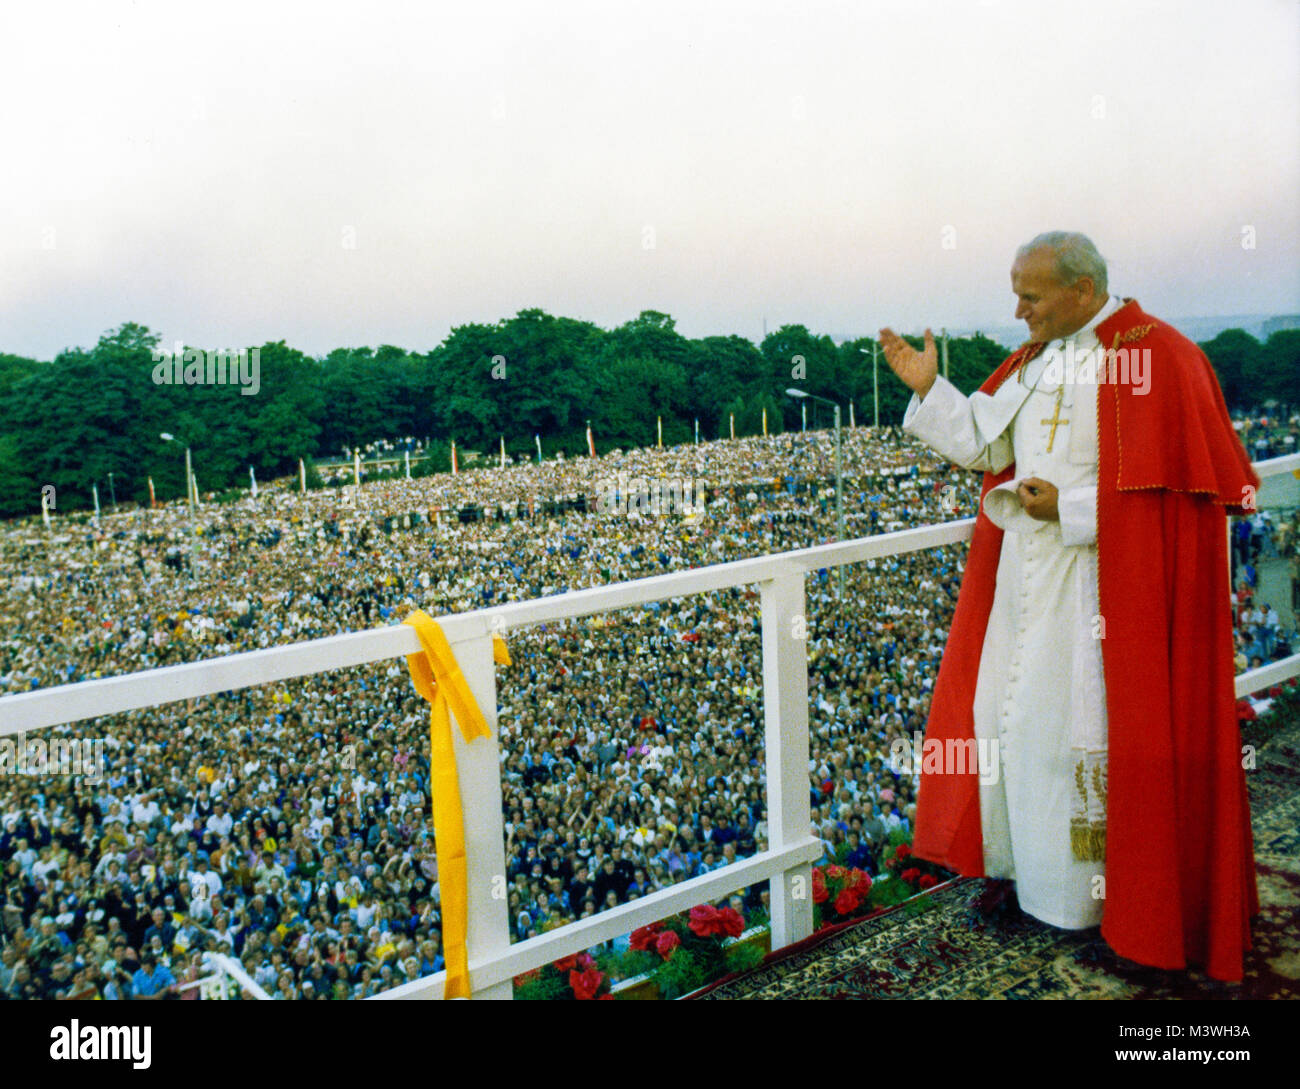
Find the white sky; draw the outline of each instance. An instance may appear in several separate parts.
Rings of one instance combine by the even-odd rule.
[[[46,358],[130,319],[187,342],[221,347],[282,339],[308,352],[384,342],[427,351],[457,323],[496,321],[531,306],[613,327],[647,308],[671,312],[686,335],[739,333],[757,341],[763,327],[801,321],[816,332],[860,335],[888,323],[900,328],[1014,325],[1008,271],[1015,247],[1043,229],[1083,229],[1111,262],[1111,285],[1163,316],[1300,312],[1300,8],[1294,0],[1050,3],[1003,0],[838,3],[574,2],[417,4],[111,3],[4,5],[0,29],[0,350]],[[956,248],[942,247],[944,227],[955,228]]]

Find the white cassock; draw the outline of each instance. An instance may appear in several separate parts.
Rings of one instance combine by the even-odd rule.
[[[998,769],[981,769],[979,792],[986,875],[1014,879],[1021,909],[1046,923],[1072,930],[1101,924],[1103,861],[1076,861],[1071,845],[1072,800],[1077,799],[1075,765],[1087,754],[1087,769],[1098,759],[1104,776],[1106,722],[1101,647],[1095,628],[1099,611],[1096,562],[1097,404],[1095,383],[1073,383],[1046,365],[1053,348],[1063,353],[1072,339],[1076,363],[1099,346],[1093,328],[1121,306],[1113,294],[1092,321],[1072,337],[1052,344],[990,396],[978,392],[967,398],[940,375],[922,403],[914,394],[905,415],[903,428],[957,465],[997,473],[1014,461],[1017,476],[985,496],[984,513],[1004,532],[993,602],[980,662],[973,709],[975,737],[983,750],[996,738]],[[1037,521],[1024,512],[1015,493],[1019,480],[1034,476],[1057,486],[1060,522]],[[1094,819],[1104,816],[1104,794],[1077,801]]]

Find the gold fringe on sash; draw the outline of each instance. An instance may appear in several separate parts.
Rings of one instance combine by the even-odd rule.
[[[1075,780],[1077,803],[1070,824],[1070,838],[1073,857],[1078,861],[1104,861],[1106,844],[1106,787],[1104,766],[1101,762],[1092,764],[1090,777],[1085,775],[1085,762],[1081,759],[1075,763]],[[1090,798],[1087,783],[1091,779],[1092,793]]]

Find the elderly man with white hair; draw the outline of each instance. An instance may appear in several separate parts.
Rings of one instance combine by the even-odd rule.
[[[1013,879],[1022,909],[1045,922],[1072,930],[1096,925],[1116,952],[1141,963],[1175,970],[1199,963],[1216,979],[1239,980],[1257,901],[1248,810],[1235,715],[1225,513],[1250,511],[1259,481],[1229,419],[1215,373],[1197,346],[1131,300],[1110,295],[1105,261],[1087,236],[1054,230],[1020,247],[1011,269],[1011,287],[1030,336],[969,399],[938,373],[932,334],[919,352],[886,328],[880,333],[888,364],[913,393],[903,427],[956,464],[984,472],[980,510],[922,747],[916,853],[969,875]],[[976,752],[989,756],[990,768],[977,767]]]

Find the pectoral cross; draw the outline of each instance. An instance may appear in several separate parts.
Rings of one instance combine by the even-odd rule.
[[[1055,433],[1058,427],[1068,425],[1069,421],[1060,417],[1060,409],[1062,404],[1064,391],[1064,383],[1058,388],[1053,417],[1044,419],[1040,421],[1043,425],[1051,424],[1051,431],[1047,448],[1047,452],[1052,452]]]

